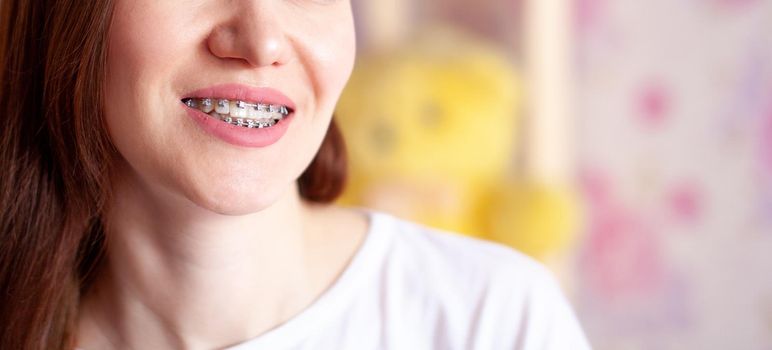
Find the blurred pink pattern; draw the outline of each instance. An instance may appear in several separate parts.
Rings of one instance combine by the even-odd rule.
[[[574,282],[578,313],[596,349],[772,349],[772,0],[732,0],[690,1],[576,0],[576,50],[578,118],[580,182],[587,210],[587,223],[578,254]]]
[[[657,82],[652,82],[643,86],[637,97],[637,103],[640,115],[642,119],[647,126],[654,127],[661,126],[669,115],[672,97],[664,84]]]

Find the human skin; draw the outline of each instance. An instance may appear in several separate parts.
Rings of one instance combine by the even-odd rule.
[[[363,240],[368,223],[362,213],[332,206],[307,204],[300,198],[295,181],[316,153],[329,124],[334,106],[352,70],[355,53],[354,29],[349,0],[164,0],[117,0],[110,34],[105,93],[105,117],[109,135],[120,155],[111,174],[113,196],[105,216],[107,252],[93,288],[82,298],[77,345],[83,349],[138,348],[203,349],[220,348],[253,338],[298,314],[329,287],[342,271]],[[265,147],[247,147],[230,144],[203,131],[186,112],[180,100],[191,91],[226,83],[277,89],[294,101],[297,109],[285,135],[275,143]]]

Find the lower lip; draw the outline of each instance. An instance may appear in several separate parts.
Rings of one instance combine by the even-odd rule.
[[[294,112],[287,116],[271,127],[263,128],[247,128],[230,124],[215,118],[199,110],[191,108],[183,104],[183,106],[190,117],[194,119],[201,128],[207,133],[233,145],[253,148],[266,147],[275,143],[280,140],[287,130],[289,123],[293,120]]]

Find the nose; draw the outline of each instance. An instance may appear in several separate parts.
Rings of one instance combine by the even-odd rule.
[[[231,3],[230,15],[214,27],[207,39],[207,46],[213,55],[220,58],[239,60],[253,67],[276,66],[284,64],[290,59],[289,42],[280,20],[281,16],[271,4],[282,3],[274,1],[239,1]]]

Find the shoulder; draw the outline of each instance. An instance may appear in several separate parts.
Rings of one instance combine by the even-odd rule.
[[[414,267],[413,271],[418,271],[426,273],[432,272],[443,278],[449,279],[448,283],[461,282],[468,286],[472,282],[490,284],[509,284],[517,288],[524,288],[533,282],[551,279],[551,274],[543,265],[531,258],[509,247],[500,244],[466,236],[453,232],[432,228],[382,213],[374,213],[374,228],[379,234],[388,236],[389,247],[388,251],[390,263],[407,265]]]
[[[387,236],[388,246],[383,268],[392,286],[398,286],[392,293],[406,293],[402,298],[424,313],[423,318],[432,315],[437,317],[434,330],[450,338],[474,344],[473,348],[512,348],[515,343],[518,349],[559,349],[563,348],[584,349],[588,347],[573,313],[559,285],[547,268],[533,259],[507,246],[425,226],[397,218],[387,214],[374,214],[374,233]]]

